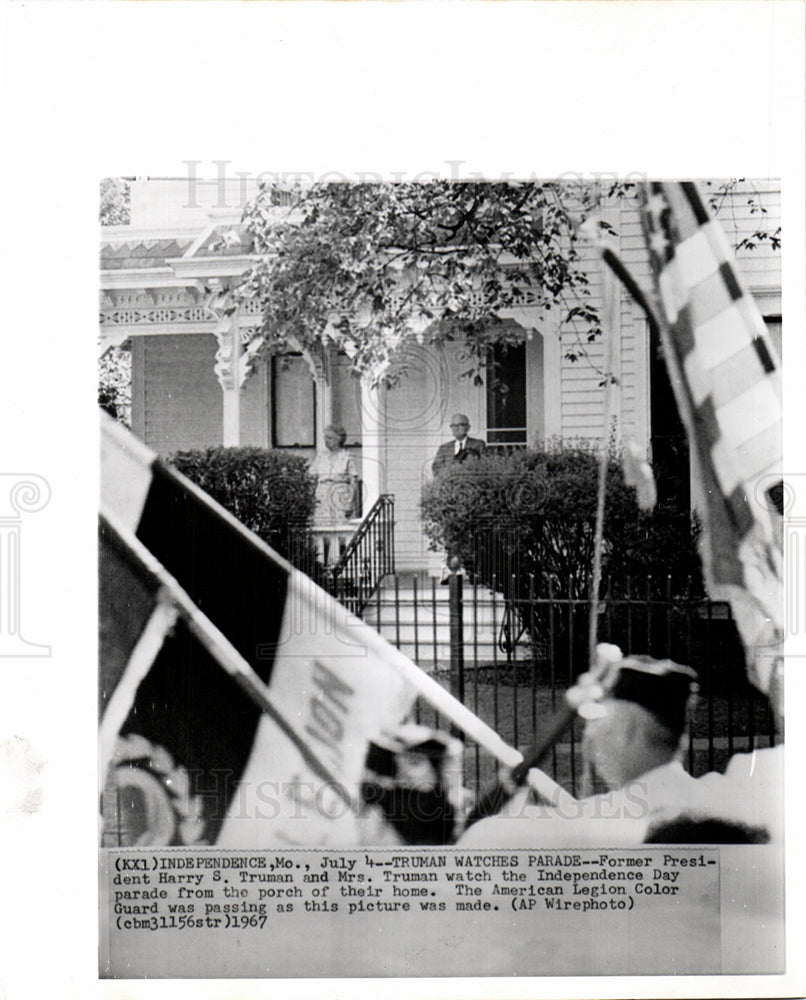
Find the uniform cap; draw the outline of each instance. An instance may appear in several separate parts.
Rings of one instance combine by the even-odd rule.
[[[630,655],[620,663],[616,681],[609,693],[609,697],[638,704],[654,714],[659,720],[676,734],[682,735],[686,727],[686,716],[690,697],[698,690],[696,672],[692,669],[668,659],[659,660],[645,655]]]

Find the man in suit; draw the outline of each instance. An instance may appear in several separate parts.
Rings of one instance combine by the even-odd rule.
[[[452,418],[450,426],[455,440],[440,445],[432,465],[432,472],[437,475],[471,458],[478,458],[486,452],[486,443],[480,439],[468,437],[470,426],[469,418],[463,414],[455,414]]]

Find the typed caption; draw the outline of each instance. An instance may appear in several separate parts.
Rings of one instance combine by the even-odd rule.
[[[456,966],[473,975],[616,973],[700,972],[719,971],[719,850],[711,848],[652,848],[636,850],[511,851],[475,852],[461,849],[237,852],[172,850],[109,850],[102,855],[102,976],[217,976],[222,953],[228,953],[228,976],[457,975]],[[588,965],[599,954],[606,969],[578,968],[581,955]],[[646,967],[634,968],[637,954]]]

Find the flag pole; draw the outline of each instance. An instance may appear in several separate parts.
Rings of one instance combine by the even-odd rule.
[[[615,375],[615,333],[618,329],[618,312],[620,297],[615,277],[608,268],[602,266],[603,297],[603,328],[606,337],[604,363],[605,371],[603,429],[598,461],[597,497],[591,582],[588,642],[588,664],[594,673],[603,674],[620,655],[614,656],[612,651],[616,649],[608,644],[598,646],[598,612],[604,532],[604,519],[610,431],[612,418],[614,388],[617,383]],[[572,723],[576,715],[576,706],[568,697],[549,722],[541,738],[526,751],[522,761],[511,770],[507,782],[499,781],[479,798],[467,821],[468,826],[499,811],[513,796],[515,789],[526,781],[530,769],[539,767],[553,745]],[[597,234],[594,238],[604,262],[604,248],[601,235]],[[618,256],[610,250],[611,255],[617,262]],[[580,227],[586,236],[592,235]]]
[[[602,570],[602,553],[604,541],[604,522],[609,452],[609,439],[612,431],[613,413],[613,394],[618,383],[615,371],[616,348],[615,337],[619,329],[618,314],[620,303],[619,291],[614,275],[604,264],[604,253],[602,253],[602,296],[603,300],[602,325],[604,339],[604,404],[602,437],[600,445],[593,557],[591,579],[588,645],[588,663],[595,663],[598,632],[599,602]]]

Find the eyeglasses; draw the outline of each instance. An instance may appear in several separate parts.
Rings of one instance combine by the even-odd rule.
[[[461,423],[454,423],[450,424],[451,429],[452,428],[457,427],[464,427],[469,426],[469,423],[465,422]]]

